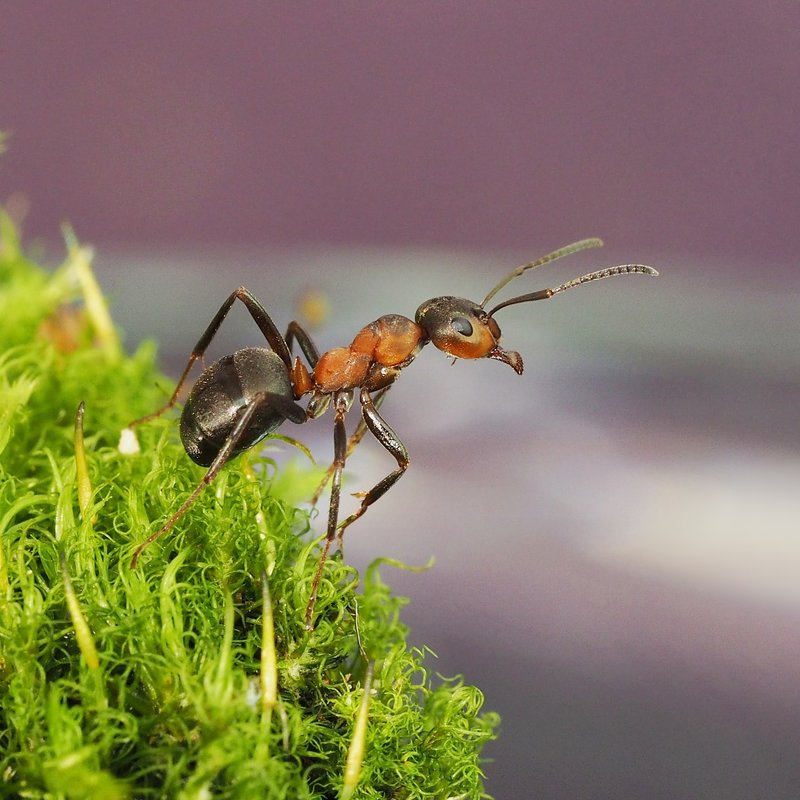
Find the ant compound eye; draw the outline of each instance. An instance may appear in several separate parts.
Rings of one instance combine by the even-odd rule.
[[[451,322],[451,326],[454,331],[461,335],[468,337],[472,336],[473,332],[473,326],[467,318],[463,317],[455,317]]]

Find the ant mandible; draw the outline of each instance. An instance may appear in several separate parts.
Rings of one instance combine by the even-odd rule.
[[[236,299],[242,301],[272,349],[250,346],[220,359],[204,370],[191,389],[180,417],[180,434],[185,450],[191,459],[208,470],[196,488],[166,523],[138,546],[130,563],[134,569],[143,550],[174,526],[225,464],[288,421],[298,424],[320,417],[331,404],[334,411],[334,459],[324,482],[332,479],[326,538],[314,577],[305,616],[306,628],[311,629],[315,602],[323,570],[332,542],[341,541],[344,531],[395,484],[409,466],[408,450],[378,410],[385,393],[428,341],[455,359],[493,358],[508,365],[521,375],[524,365],[519,353],[500,348],[500,329],[493,315],[506,306],[549,298],[580,285],[613,276],[629,274],[659,275],[654,268],[639,264],[622,265],[591,272],[560,285],[511,298],[486,311],[485,306],[496,293],[525,272],[581,250],[602,245],[600,238],[580,240],[512,270],[490,291],[481,303],[447,295],[426,301],[416,310],[415,321],[395,313],[383,316],[361,329],[349,346],[332,349],[320,355],[307,332],[294,320],[283,337],[262,305],[245,287],[238,288],[226,299],[198,341],[169,401],[155,412],[130,423],[130,428],[156,418],[173,407],[195,362],[202,357]],[[355,512],[339,523],[341,479],[347,456],[368,430],[393,457],[398,466],[366,492],[359,494],[361,505]],[[344,421],[358,389],[363,420],[348,441]],[[311,369],[290,354],[296,341]],[[306,409],[295,402],[310,393]]]

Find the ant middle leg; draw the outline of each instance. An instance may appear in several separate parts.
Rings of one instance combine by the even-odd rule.
[[[318,349],[310,336],[298,322],[293,320],[288,324],[285,340],[290,352],[293,344],[296,340],[312,369],[315,367],[319,359],[319,353]]]
[[[174,407],[191,370],[197,360],[202,358],[236,299],[243,303],[271,347],[286,365],[291,370],[291,357],[287,343],[262,305],[248,289],[242,286],[231,293],[221,306],[193,349],[172,395],[163,406],[152,413],[132,421],[128,427],[132,428],[141,424],[155,419]]]
[[[307,630],[312,630],[313,612],[324,567],[332,544],[337,536],[337,528],[341,491],[341,480],[346,458],[347,435],[344,422],[346,414],[352,403],[352,392],[344,391],[336,394],[334,400],[335,413],[334,428],[334,443],[333,480],[330,499],[326,537],[322,552],[313,578],[310,595],[305,614],[305,626]]]

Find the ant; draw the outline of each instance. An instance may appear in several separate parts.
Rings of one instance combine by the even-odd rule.
[[[513,297],[486,311],[484,306],[508,283],[525,272],[581,250],[603,245],[599,238],[580,240],[512,270],[479,303],[452,296],[435,297],[419,306],[414,320],[395,314],[384,315],[360,330],[350,345],[320,353],[306,331],[294,320],[283,337],[262,305],[248,289],[240,286],[226,299],[198,341],[170,399],[155,412],[130,423],[130,428],[156,418],[174,406],[192,368],[204,354],[236,299],[241,300],[271,347],[246,347],[209,365],[190,390],[180,418],[180,435],[187,454],[198,465],[209,468],[199,484],[167,522],[137,547],[130,564],[134,569],[143,550],[175,525],[226,463],[280,427],[287,420],[298,425],[322,415],[331,404],[334,412],[334,459],[319,491],[332,479],[326,538],[314,577],[305,616],[306,629],[311,629],[317,592],[330,547],[336,539],[340,545],[344,531],[397,482],[409,465],[408,449],[378,411],[387,390],[429,341],[454,359],[491,358],[507,364],[519,375],[524,371],[521,354],[500,347],[501,331],[493,316],[506,306],[546,299],[586,283],[625,274],[659,275],[654,268],[638,264],[620,265],[592,272],[557,286]],[[367,491],[359,494],[361,506],[340,523],[339,514],[342,474],[347,457],[368,430],[396,461],[396,468]],[[357,390],[363,419],[348,441],[344,422]],[[297,342],[311,369],[296,356],[292,362],[292,345]],[[307,394],[311,396],[305,408],[296,402]]]

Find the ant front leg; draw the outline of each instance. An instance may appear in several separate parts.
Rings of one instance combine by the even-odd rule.
[[[361,388],[360,399],[362,407],[363,420],[369,430],[383,446],[397,461],[397,468],[385,477],[369,490],[361,495],[362,499],[361,505],[357,511],[338,525],[338,536],[341,541],[345,529],[357,519],[364,514],[368,507],[385,494],[405,472],[410,462],[408,452],[405,446],[393,430],[378,412],[375,402],[366,388]]]
[[[361,441],[368,430],[367,425],[363,416],[354,432],[347,441],[345,456],[346,459],[350,457],[355,449]],[[333,475],[336,463],[332,463],[329,467],[311,499],[309,504],[316,506],[320,496],[330,481]],[[391,385],[378,391],[372,401],[375,410],[379,409]]]
[[[291,371],[291,357],[286,341],[281,335],[266,310],[250,291],[244,287],[238,287],[223,303],[193,349],[172,395],[165,405],[154,412],[131,422],[128,427],[132,428],[141,424],[155,419],[174,407],[191,370],[196,361],[202,358],[236,299],[243,303],[271,347]]]
[[[332,465],[333,475],[333,481],[330,500],[326,538],[320,558],[312,583],[311,591],[305,614],[305,626],[308,631],[312,628],[313,613],[318,591],[319,585],[331,545],[336,538],[341,489],[341,480],[346,458],[347,437],[344,421],[346,414],[352,403],[352,391],[343,391],[336,394],[334,398],[335,415],[334,426],[334,460]]]

